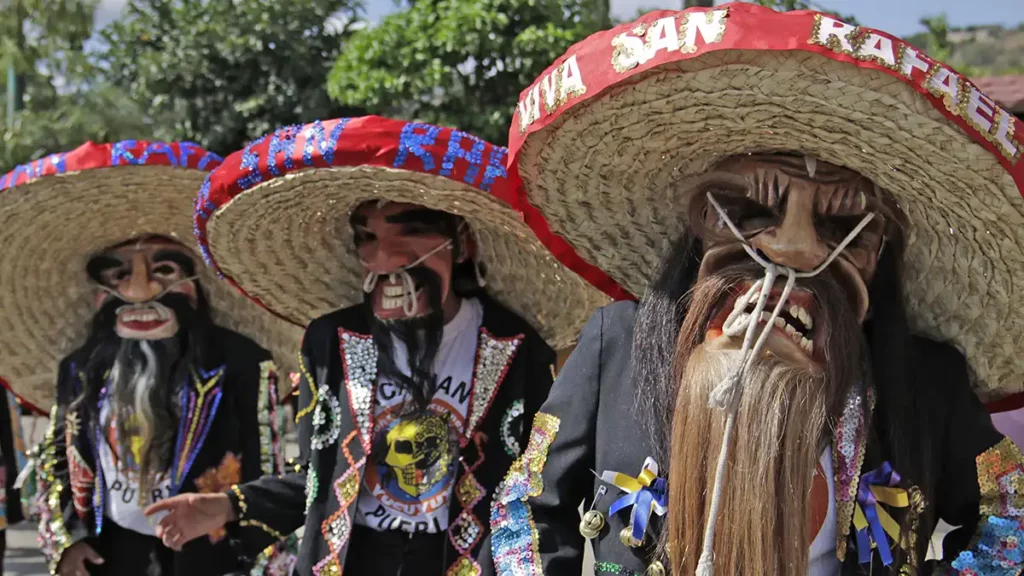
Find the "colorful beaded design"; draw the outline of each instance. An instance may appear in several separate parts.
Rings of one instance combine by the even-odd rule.
[[[595,576],[600,576],[606,574],[610,574],[622,576],[641,576],[637,572],[614,563],[608,562],[595,562],[594,567]]]
[[[951,565],[963,576],[1018,576],[1024,569],[1024,549],[1021,545],[1024,541],[1021,522],[1017,520],[997,517],[988,517],[980,523],[974,546],[970,550],[961,552]]]
[[[506,477],[499,487],[491,512],[492,548],[496,571],[500,574],[515,574],[539,576],[543,573],[538,546],[538,534],[527,499],[543,493],[543,481],[542,474],[549,448],[556,436],[561,421],[557,417],[539,412],[535,416],[530,439],[524,454],[513,463]]]
[[[522,399],[516,399],[509,407],[502,419],[501,428],[501,436],[505,452],[511,456],[518,457],[521,452],[521,447],[519,443],[519,436],[522,430],[513,430],[513,423],[524,414],[524,404]],[[522,420],[519,420],[521,429]]]
[[[260,441],[261,471],[266,475],[282,468],[282,461],[277,438],[275,433],[277,414],[277,384],[276,365],[271,359],[259,363],[260,375],[257,403],[257,414],[259,427]]]
[[[183,409],[183,417],[180,422],[171,476],[172,480],[170,491],[172,495],[178,493],[195,459],[204,443],[222,398],[221,380],[224,372],[224,365],[214,370],[197,373],[193,370],[191,374],[194,386],[182,386],[181,405]]]
[[[857,492],[866,444],[867,429],[865,424],[869,419],[874,406],[874,397],[873,390],[869,389],[867,395],[867,405],[865,410],[863,397],[855,390],[851,390],[847,398],[844,409],[836,428],[832,446],[835,490],[836,518],[836,555],[841,560],[845,559],[848,538],[852,525]]]
[[[298,362],[301,374],[309,386],[311,393],[311,397],[310,404],[305,407],[300,409],[295,416],[295,422],[296,424],[305,416],[314,411],[315,407],[318,403],[318,390],[313,379],[309,373],[305,365],[304,356],[300,353],[298,356]]]
[[[366,458],[356,461],[348,447],[359,434],[353,430],[342,442],[342,452],[350,467],[334,482],[335,495],[338,503],[338,509],[321,524],[321,532],[330,552],[313,567],[314,576],[340,576],[341,570],[342,554],[350,537],[352,524],[348,508],[356,499]]]

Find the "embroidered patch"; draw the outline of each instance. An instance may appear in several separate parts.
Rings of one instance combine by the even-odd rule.
[[[986,515],[1018,518],[1024,516],[1024,456],[1016,445],[1009,438],[1004,438],[999,443],[977,456],[976,461],[980,494],[980,514]]]
[[[540,495],[543,491],[542,474],[549,448],[556,436],[560,423],[557,417],[538,412],[535,417],[530,439],[523,455],[513,463],[506,477],[497,490],[497,495],[491,511],[492,547],[494,561],[497,573],[521,573],[524,567],[531,567],[534,574],[542,574],[542,568],[539,555],[537,531],[527,499]]]
[[[507,338],[495,338],[485,329],[481,327],[478,343],[466,432],[466,438],[469,439],[486,414],[524,337],[520,335]]]
[[[219,465],[208,469],[195,479],[195,484],[199,493],[219,493],[230,489],[241,481],[241,458],[229,451],[225,455]],[[224,538],[227,529],[221,527],[209,533],[210,542],[215,544]]]
[[[373,428],[373,404],[377,374],[377,364],[378,350],[371,336],[359,334],[340,328],[339,333],[344,382],[349,399],[349,406],[353,419],[356,424],[365,455],[371,451]]]
[[[65,442],[67,446],[73,445],[80,432],[81,420],[77,411],[73,410],[67,410],[65,417]]]
[[[85,519],[92,507],[93,490],[95,485],[95,475],[75,446],[69,445],[66,449],[73,503],[76,511],[81,518]]]
[[[501,428],[501,434],[503,445],[506,453],[514,457],[518,457],[521,452],[521,447],[518,440],[522,433],[523,421],[522,416],[524,412],[524,404],[522,399],[516,399],[508,409],[502,419]]]

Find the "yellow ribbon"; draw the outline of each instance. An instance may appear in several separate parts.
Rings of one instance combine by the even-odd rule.
[[[896,508],[905,508],[909,506],[909,497],[907,491],[901,488],[881,486],[872,486],[871,490],[878,503],[883,503]],[[877,515],[884,530],[895,542],[899,542],[900,528],[898,523],[880,506],[876,506]],[[855,528],[859,531],[868,528],[868,523],[859,502],[855,508],[853,520]],[[872,548],[876,543],[872,541]]]
[[[610,481],[615,486],[628,493],[636,492],[645,487],[650,487],[653,482],[658,476],[648,469],[644,469],[636,478],[618,472],[614,473]]]

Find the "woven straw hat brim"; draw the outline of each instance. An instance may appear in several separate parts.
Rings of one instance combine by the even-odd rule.
[[[487,266],[487,291],[538,329],[542,337],[556,349],[570,346],[592,311],[610,300],[563,266],[539,242],[517,212],[488,193],[450,179],[424,173],[373,166],[315,168],[292,172],[242,192],[214,212],[205,231],[210,251],[223,274],[272,311],[300,325],[328,312],[363,301],[363,275],[352,240],[349,216],[353,208],[368,199],[412,203],[462,216],[467,220],[477,242],[479,258]]]
[[[521,134],[514,125],[512,152],[528,199],[555,236],[541,238],[548,243],[566,242],[579,256],[617,284],[640,296],[671,240],[683,234],[686,219],[678,192],[719,160],[735,154],[796,150],[858,171],[895,195],[910,221],[905,266],[905,300],[912,327],[921,334],[957,344],[968,356],[977,392],[987,400],[1024,390],[1024,360],[1017,347],[1024,330],[1024,310],[1014,304],[1024,298],[1024,239],[1024,201],[1007,164],[945,115],[903,77],[855,63],[843,56],[793,48],[792,38],[779,38],[777,47],[767,41],[765,50],[720,49],[716,44],[694,55],[676,54],[616,82],[587,86],[587,95]],[[731,6],[728,25],[740,31],[763,24],[748,19],[762,11]],[[606,45],[589,54],[586,40],[573,49],[585,79],[588,58],[608,61]]]
[[[47,177],[0,192],[0,271],[0,325],[0,376],[20,396],[38,408],[47,409],[52,404],[59,360],[84,341],[94,310],[92,300],[94,292],[84,270],[90,254],[124,240],[153,233],[174,238],[193,249],[191,213],[194,191],[202,184],[205,172],[162,166],[116,166]],[[286,371],[291,367],[301,339],[301,329],[267,313],[214,275],[195,253],[201,286],[206,290],[217,324],[244,334],[272,352],[279,367],[279,391],[287,394],[289,387]]]

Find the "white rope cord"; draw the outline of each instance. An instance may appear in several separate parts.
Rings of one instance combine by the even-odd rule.
[[[714,487],[700,556],[696,570],[696,576],[713,576],[713,550],[715,529],[724,489],[726,463],[737,409],[739,405],[743,375],[760,353],[777,319],[794,287],[796,279],[813,277],[829,266],[874,217],[873,213],[866,214],[861,221],[828,256],[822,264],[808,272],[798,272],[792,268],[778,265],[762,257],[747,241],[709,191],[707,195],[709,201],[752,259],[765,268],[765,277],[757,282],[739,299],[723,325],[723,333],[732,336],[745,332],[739,363],[719,385],[710,392],[709,403],[712,407],[727,409],[727,413],[722,443],[716,467]],[[751,346],[754,334],[776,279],[780,273],[787,275],[786,284],[771,315],[755,343]],[[756,292],[758,297],[754,310],[750,315],[745,315],[745,310]]]

